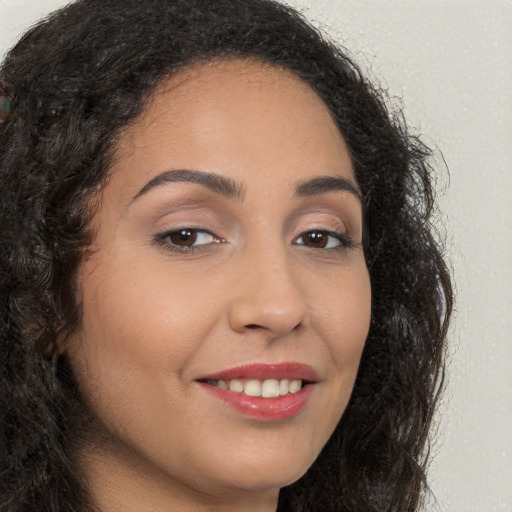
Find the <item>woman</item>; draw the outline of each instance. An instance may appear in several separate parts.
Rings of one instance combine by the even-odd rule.
[[[262,0],[181,1],[88,0],[69,5],[30,31],[8,55],[0,71],[0,88],[10,107],[0,128],[2,201],[2,436],[2,510],[109,510],[417,511],[425,489],[428,431],[441,380],[443,349],[452,300],[450,280],[430,223],[433,201],[427,148],[410,136],[399,119],[391,119],[379,94],[362,77],[356,66],[288,7]]]

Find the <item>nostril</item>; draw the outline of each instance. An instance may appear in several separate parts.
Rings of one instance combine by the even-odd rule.
[[[253,330],[262,329],[267,330],[268,328],[263,325],[257,324],[249,324],[245,326],[245,329]],[[289,330],[297,330],[302,324],[302,322],[299,322],[298,324],[291,329]]]

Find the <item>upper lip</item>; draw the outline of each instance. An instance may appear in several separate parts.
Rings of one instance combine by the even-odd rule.
[[[251,364],[243,365],[207,375],[197,380],[221,380],[228,381],[234,379],[256,379],[260,380],[271,379],[283,380],[281,379],[300,380],[307,382],[318,382],[318,375],[310,366],[299,363],[289,362],[276,364]]]

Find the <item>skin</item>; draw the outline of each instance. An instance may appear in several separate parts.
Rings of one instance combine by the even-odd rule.
[[[79,456],[95,501],[100,511],[275,511],[280,488],[301,478],[333,432],[349,400],[369,326],[371,291],[362,246],[362,217],[360,199],[349,191],[331,190],[308,197],[296,197],[296,184],[323,176],[343,177],[357,188],[347,148],[326,107],[313,90],[291,73],[255,62],[232,60],[199,65],[179,72],[161,83],[141,117],[124,131],[119,141],[111,177],[104,189],[92,222],[96,236],[79,273],[84,312],[82,326],[66,346],[80,386],[94,416],[103,441],[90,442]],[[269,422],[250,418],[206,392],[196,379],[243,364],[294,362],[310,365],[319,377],[305,406],[295,418]],[[166,170],[192,169],[221,175],[239,183],[239,197],[228,198],[198,183],[166,182],[140,193],[147,183]],[[176,249],[168,235],[155,242],[159,234],[185,227],[203,230],[192,248]],[[350,248],[329,235],[326,248],[311,245],[304,232],[340,232],[354,241]]]

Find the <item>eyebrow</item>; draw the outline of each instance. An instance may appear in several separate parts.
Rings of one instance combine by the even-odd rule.
[[[345,191],[354,195],[362,202],[361,194],[353,183],[347,179],[340,176],[320,176],[303,182],[298,185],[296,189],[296,195],[300,197],[310,197],[333,191]]]
[[[231,199],[243,200],[245,193],[245,188],[233,179],[215,173],[186,169],[179,170],[169,170],[162,173],[149,181],[132,199],[131,203],[152,189],[165,183],[182,182],[199,184],[216,193]]]
[[[215,173],[196,170],[184,169],[178,170],[169,170],[162,173],[150,180],[131,200],[130,204],[151,190],[166,183],[174,183],[178,182],[193,183],[201,185],[214,192],[230,199],[234,199],[242,201],[245,195],[245,187],[240,183],[230,178]],[[361,195],[354,184],[345,178],[338,176],[321,176],[299,183],[295,190],[295,195],[299,197],[310,197],[333,191],[346,191],[354,195],[361,201]]]

